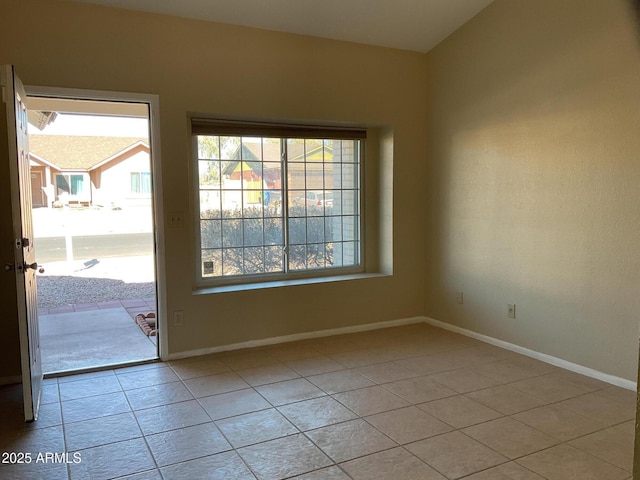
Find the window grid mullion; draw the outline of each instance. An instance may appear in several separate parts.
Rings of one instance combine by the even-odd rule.
[[[280,139],[281,155],[281,172],[282,206],[283,236],[283,269],[284,273],[289,273],[289,230],[288,226],[289,222],[288,207],[289,203],[288,194],[288,168],[287,155],[288,151],[287,146],[287,139],[283,138]]]

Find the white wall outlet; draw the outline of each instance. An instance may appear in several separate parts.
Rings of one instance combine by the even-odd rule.
[[[508,304],[507,307],[507,318],[515,319],[516,317],[516,305],[514,304]]]
[[[184,312],[182,311],[174,311],[173,316],[173,325],[176,326],[183,326],[184,324]]]
[[[168,214],[168,224],[169,228],[182,228],[184,225],[184,213],[182,212],[173,212]]]
[[[463,296],[463,292],[457,292],[456,297],[456,303],[459,304],[463,304],[464,301]]]

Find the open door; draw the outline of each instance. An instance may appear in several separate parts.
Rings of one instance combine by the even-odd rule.
[[[40,347],[37,306],[37,288],[35,272],[38,267],[35,258],[34,240],[32,218],[32,204],[30,166],[28,157],[27,110],[25,103],[26,96],[23,84],[15,74],[13,66],[4,65],[0,71],[0,82],[2,89],[2,99],[6,111],[11,183],[12,213],[15,257],[13,268],[16,277],[18,317],[19,327],[25,420],[32,421],[37,419],[43,376],[40,354]]]

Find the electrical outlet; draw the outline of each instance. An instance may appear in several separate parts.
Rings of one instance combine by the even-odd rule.
[[[456,296],[456,300],[457,304],[462,304],[464,303],[463,296],[463,292],[457,292]]]
[[[169,213],[168,218],[168,224],[169,228],[182,228],[184,225],[184,213],[182,212],[172,212],[174,213]]]
[[[184,324],[184,312],[182,311],[174,311],[173,316],[173,325],[176,326],[183,326]]]
[[[507,318],[515,319],[516,317],[516,305],[514,304],[508,304],[507,307]]]

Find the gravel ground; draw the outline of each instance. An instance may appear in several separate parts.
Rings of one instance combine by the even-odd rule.
[[[134,256],[86,261],[79,260],[70,262],[52,262],[45,265],[45,274],[37,274],[38,303],[39,307],[53,307],[74,304],[94,303],[107,301],[140,298],[149,298],[155,295],[153,256],[132,257]]]
[[[115,300],[142,298],[149,298],[155,296],[155,287],[154,282],[134,283],[127,283],[121,280],[98,278],[93,278],[66,276],[40,276],[38,280],[38,307],[54,307],[72,304],[94,303]]]

